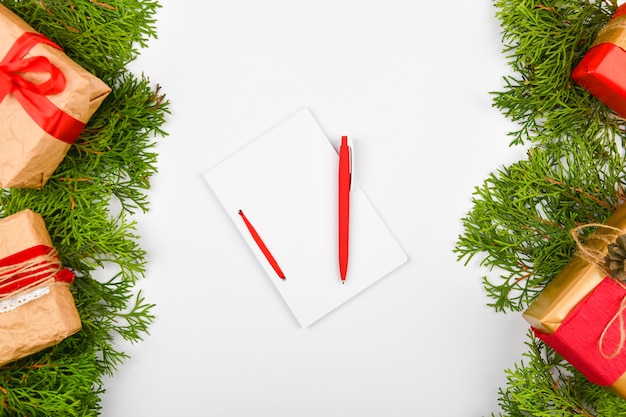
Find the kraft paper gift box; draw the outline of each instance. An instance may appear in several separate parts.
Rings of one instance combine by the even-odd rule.
[[[53,42],[36,31],[4,6],[0,5],[0,188],[41,188],[59,165],[87,122],[111,90],[107,85],[73,61]]]
[[[573,71],[572,79],[605,104],[620,116],[626,119],[626,5],[622,5],[617,9],[612,18],[605,27],[600,30],[590,49]]]
[[[599,264],[577,254],[568,263],[564,268],[544,289],[523,314],[524,318],[530,323],[536,336],[552,347],[583,374],[590,382],[604,386],[621,397],[626,398],[626,346],[620,347],[618,342],[619,338],[622,314],[626,314],[626,287],[607,275],[607,271]],[[621,205],[605,222],[606,228],[600,226],[585,244],[588,248],[598,254],[607,254],[609,245],[616,234],[626,233],[626,205]]]
[[[25,210],[0,220],[0,366],[37,352],[54,345],[80,330],[82,326],[69,286],[73,279],[73,273],[67,269],[63,269],[55,252],[42,217],[30,210]]]

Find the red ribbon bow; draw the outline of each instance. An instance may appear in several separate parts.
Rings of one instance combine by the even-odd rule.
[[[29,32],[25,32],[14,44],[0,64],[0,104],[9,93],[17,100],[26,112],[45,132],[58,139],[69,144],[73,143],[84,127],[84,123],[67,114],[54,105],[46,96],[62,92],[66,84],[65,78],[59,68],[52,64],[47,57],[39,56],[25,58],[32,48],[40,43],[62,50],[59,46],[41,34]],[[25,73],[42,73],[49,74],[50,78],[46,81],[36,84],[23,77]]]

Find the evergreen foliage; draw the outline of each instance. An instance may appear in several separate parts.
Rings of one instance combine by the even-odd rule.
[[[571,72],[589,48],[600,28],[605,25],[617,7],[615,0],[495,0],[496,16],[500,21],[505,54],[513,75],[505,77],[504,91],[494,93],[494,104],[504,115],[517,123],[519,129],[511,133],[511,145],[528,147],[527,158],[493,172],[474,192],[472,208],[463,220],[463,233],[459,236],[455,250],[461,260],[468,262],[476,256],[489,273],[483,277],[483,284],[489,296],[489,305],[497,311],[520,313],[560,271],[572,256],[575,245],[569,231],[580,224],[604,222],[615,208],[626,200],[625,122],[571,80]],[[527,359],[507,371],[507,387],[500,390],[501,416],[626,416],[626,401],[590,383],[550,348],[529,335]]]
[[[118,337],[131,342],[141,341],[153,319],[152,305],[133,289],[136,281],[144,276],[146,252],[138,245],[133,214],[149,210],[146,192],[156,168],[155,137],[166,135],[162,129],[168,110],[168,103],[158,89],[147,78],[134,76],[126,68],[151,37],[155,37],[155,16],[159,2],[148,0],[66,0],[52,1],[30,0],[0,0],[37,30],[58,43],[70,57],[112,87],[112,92],[92,118],[62,163],[42,190],[0,190],[0,218],[28,208],[42,214],[63,265],[72,268],[77,276],[72,289],[83,326],[81,331],[58,345],[0,368],[0,416],[93,416],[101,414],[100,395],[104,392],[102,376],[112,374],[128,355],[114,345]]]

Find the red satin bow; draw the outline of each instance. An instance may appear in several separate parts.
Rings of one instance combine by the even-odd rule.
[[[60,50],[62,49],[49,39],[39,33],[25,32],[14,44],[0,64],[0,104],[8,94],[12,94],[31,118],[45,131],[52,136],[69,144],[73,143],[84,127],[84,123],[67,114],[54,105],[46,96],[61,93],[66,85],[65,78],[60,70],[45,57],[39,56],[24,58],[37,43],[45,44]],[[27,73],[45,73],[51,75],[48,80],[38,84],[31,82],[22,76]]]

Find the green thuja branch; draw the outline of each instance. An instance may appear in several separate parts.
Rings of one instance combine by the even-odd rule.
[[[604,131],[619,129],[620,125],[609,110],[571,80],[571,71],[587,51],[599,30],[609,19],[616,7],[616,1],[588,0],[569,1],[501,0],[495,2],[503,31],[504,52],[513,71],[513,75],[505,77],[506,86],[503,92],[494,93],[494,104],[506,116],[519,123],[521,129],[511,133],[514,145],[527,142],[540,143],[553,143],[563,141],[572,131],[585,133],[587,137],[596,137]]]
[[[0,367],[0,416],[93,416],[99,414],[104,375],[111,375],[128,356],[116,346],[116,340],[140,341],[153,319],[152,305],[134,291],[134,283],[145,274],[145,252],[139,245],[133,213],[146,211],[148,207],[146,192],[156,168],[155,138],[166,134],[162,129],[168,110],[168,103],[157,87],[127,71],[126,66],[155,33],[154,15],[158,7],[156,1],[114,0],[18,1],[0,0],[38,30],[62,46],[68,55],[112,87],[112,91],[91,119],[54,174],[42,190],[0,190],[0,218],[29,207],[45,218],[50,235],[64,265],[74,270],[76,278],[72,289],[83,327],[80,332],[49,349]]]
[[[495,3],[503,31],[504,51],[513,70],[502,92],[494,93],[494,103],[506,116],[519,123],[521,130],[512,133],[514,143],[530,143],[528,159],[493,173],[474,193],[473,208],[463,220],[464,230],[457,243],[456,252],[466,262],[476,256],[482,257],[480,263],[498,276],[484,276],[484,283],[496,311],[522,310],[560,270],[571,255],[574,244],[568,233],[576,224],[603,221],[624,197],[625,176],[624,171],[624,122],[606,107],[571,80],[572,70],[585,53],[598,31],[616,9],[613,1],[568,1],[502,0]]]
[[[502,91],[494,93],[494,106],[518,125],[519,129],[511,133],[511,145],[529,145],[527,158],[493,173],[474,191],[472,208],[463,219],[463,232],[458,238],[455,252],[466,264],[475,257],[488,272],[482,279],[492,307],[501,312],[521,312],[561,270],[570,259],[576,247],[569,231],[582,224],[603,222],[626,198],[625,121],[571,80],[572,71],[588,50],[597,33],[615,11],[617,4],[615,0],[496,0],[495,4],[501,25],[505,56],[513,72],[507,77]],[[501,416],[596,416],[609,417],[626,415],[626,401],[590,383],[551,349],[529,337],[527,360],[507,371],[507,388],[500,391]]]
[[[456,250],[461,259],[468,261],[475,256],[481,256],[481,264],[494,274],[483,278],[492,306],[498,311],[522,311],[550,280],[555,277],[572,256],[575,245],[569,231],[578,225],[603,221],[624,197],[623,190],[626,180],[626,161],[616,152],[607,152],[600,142],[572,137],[569,144],[536,146],[528,151],[528,158],[490,175],[483,185],[476,188],[472,209],[463,220],[464,234],[458,238]]]
[[[30,24],[63,47],[68,56],[97,75],[105,81],[115,80],[120,72],[124,72],[126,65],[137,56],[140,47],[145,47],[149,39],[156,36],[156,21],[154,16],[159,5],[157,1],[151,0],[42,0],[36,1],[4,0],[3,3]]]
[[[507,381],[507,389],[500,389],[499,403],[502,409],[507,411],[506,415],[511,417],[534,416],[585,416],[589,417],[602,416],[616,416],[621,414],[603,414],[609,410],[625,410],[621,399],[588,382],[570,365],[562,359],[559,355],[529,334],[529,340],[526,344],[529,350],[524,354],[525,360],[506,371]]]
[[[624,400],[605,389],[589,382],[574,368],[550,348],[536,339],[529,332],[526,344],[528,351],[523,354],[524,359],[510,369],[506,370],[507,387],[499,390],[499,404],[505,413],[498,416],[517,417],[540,416],[617,417],[626,415],[626,405]]]

